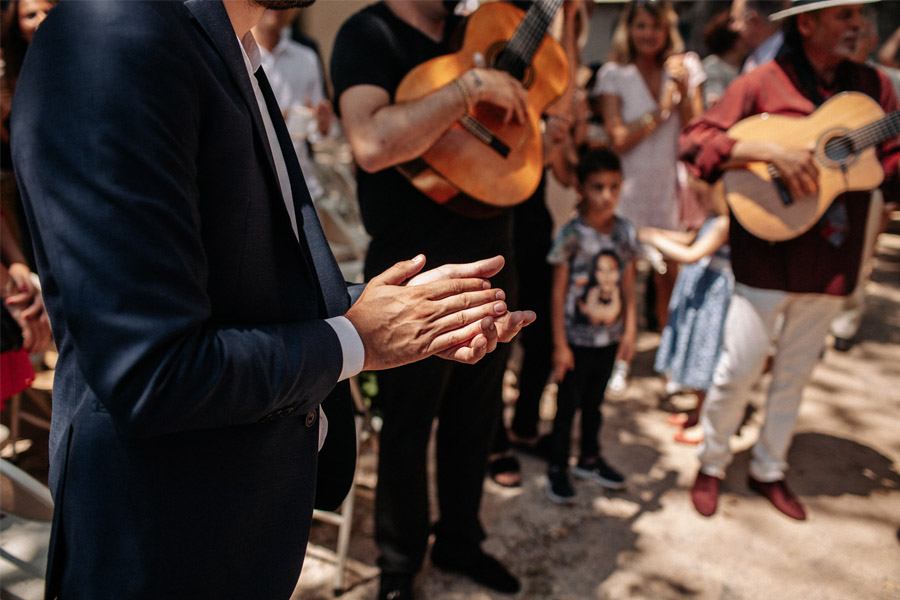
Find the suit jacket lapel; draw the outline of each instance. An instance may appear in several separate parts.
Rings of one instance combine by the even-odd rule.
[[[289,174],[297,222],[302,237],[300,241],[301,251],[312,264],[319,282],[328,316],[343,315],[349,306],[349,298],[344,280],[325,238],[313,206],[288,133],[282,117],[272,121]],[[257,141],[262,145],[269,168],[269,173],[276,190],[280,188],[265,129],[253,89],[249,79],[235,33],[222,3],[205,0],[188,0],[184,3],[210,39],[226,66],[252,116]],[[284,218],[289,216],[284,208]]]
[[[286,160],[293,193],[293,199],[298,221],[307,240],[322,290],[329,317],[343,315],[349,307],[349,297],[346,283],[326,239],[310,196],[298,162],[292,153],[291,160]],[[283,123],[276,126],[282,152],[294,152],[286,127]]]
[[[344,314],[349,306],[349,298],[346,285],[325,237],[313,204],[288,131],[283,119],[277,110],[270,108],[270,113],[275,131],[288,173],[297,222],[308,245],[312,261],[322,289],[328,315],[335,316]],[[277,107],[277,103],[263,68],[259,83],[268,107]]]
[[[308,192],[304,183],[303,188],[306,200],[301,203],[295,194],[294,201],[298,216],[302,213],[303,220],[302,227],[308,241],[317,273],[323,293],[329,317],[343,315],[350,306],[346,283],[325,237],[313,205],[309,198]],[[293,171],[301,172],[296,161],[291,161],[289,168],[291,172],[292,186],[295,179]]]
[[[270,179],[277,184],[277,174],[256,97],[250,82],[236,35],[223,5],[220,1],[198,0],[187,0],[184,4],[200,25],[221,57],[250,112],[257,141],[261,146],[269,168]]]

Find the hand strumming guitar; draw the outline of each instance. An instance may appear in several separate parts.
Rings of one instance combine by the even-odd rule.
[[[769,161],[774,165],[781,175],[793,198],[817,195],[819,186],[818,181],[819,172],[815,162],[812,150],[806,149],[791,149],[779,145]]]
[[[504,110],[504,124],[513,119],[519,123],[525,123],[527,111],[526,100],[527,92],[521,83],[508,73],[499,70],[483,68],[473,68],[462,75],[459,80],[460,84],[463,88],[469,111],[480,102],[486,102]]]
[[[743,162],[762,161],[772,164],[778,171],[793,198],[801,198],[818,194],[819,170],[815,163],[812,148],[789,148],[774,142],[743,140],[736,143],[731,154],[731,161],[739,163]]]

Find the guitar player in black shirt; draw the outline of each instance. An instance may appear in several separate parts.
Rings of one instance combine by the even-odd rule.
[[[395,167],[418,157],[476,102],[488,102],[507,112],[508,118],[524,120],[525,90],[518,81],[502,71],[474,67],[456,81],[416,101],[393,104],[397,86],[412,68],[427,60],[453,51],[465,21],[451,14],[452,3],[435,0],[385,0],[355,13],[342,27],[336,39],[331,65],[336,104],[357,165],[358,196],[364,224],[372,238],[365,264],[366,277],[403,258],[423,252],[431,264],[460,263],[500,254],[507,258],[507,266],[492,282],[513,296],[512,210],[489,207],[473,212],[437,204],[411,185]],[[466,366],[431,360],[379,373],[379,401],[383,411],[375,515],[381,579],[379,598],[398,599],[413,598],[413,578],[421,567],[432,530],[427,487],[427,448],[434,418],[438,418],[436,475],[439,513],[431,556],[432,563],[443,570],[458,572],[498,592],[516,593],[520,582],[496,559],[480,549],[486,535],[478,517],[487,457],[502,406],[501,391],[508,350],[500,348],[476,365]],[[515,297],[505,301],[515,307]]]

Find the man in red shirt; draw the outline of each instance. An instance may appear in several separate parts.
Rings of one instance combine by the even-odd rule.
[[[730,234],[733,268],[737,284],[726,323],[723,350],[701,417],[705,439],[699,453],[701,468],[690,494],[697,512],[708,517],[716,511],[720,485],[731,457],[728,440],[741,424],[748,391],[761,374],[770,346],[775,350],[764,425],[752,454],[749,485],[788,517],[805,520],[805,509],[785,484],[786,457],[800,403],[802,391],[821,352],[830,323],[841,308],[843,297],[851,293],[858,279],[870,192],[850,192],[840,195],[816,227],[794,239],[774,244],[756,237],[732,218]],[[743,118],[763,112],[800,117],[811,114],[825,100],[839,92],[853,90],[872,96],[887,113],[899,108],[890,81],[876,69],[849,61],[856,48],[863,23],[861,1],[822,0],[793,3],[792,8],[771,15],[774,20],[785,19],[785,44],[777,59],[734,81],[716,106],[687,127],[681,137],[682,158],[704,179],[714,182],[728,164],[762,160],[775,166],[794,198],[809,195],[818,191],[818,171],[813,153],[768,141],[736,141],[725,132]],[[900,197],[900,140],[895,138],[877,148],[886,177],[882,188],[886,199]]]

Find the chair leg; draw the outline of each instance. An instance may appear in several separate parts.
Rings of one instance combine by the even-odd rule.
[[[338,529],[338,536],[336,552],[336,571],[333,585],[335,592],[340,592],[344,590],[345,586],[345,570],[349,548],[349,544],[353,521],[353,516],[355,500],[355,494],[352,489],[342,506],[341,511],[342,521]]]
[[[15,461],[18,457],[17,452],[17,444],[19,437],[20,423],[21,393],[12,396],[10,400],[10,433],[9,442],[12,454],[11,460]]]
[[[52,415],[52,405],[47,391],[40,391],[32,389],[29,389],[24,392],[29,402],[49,419]]]

